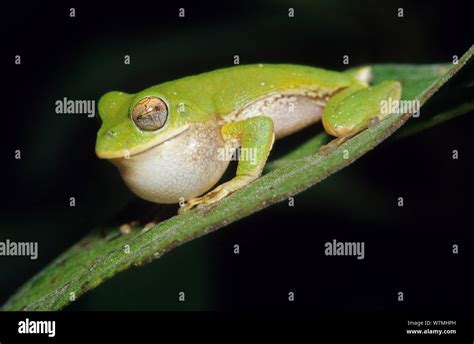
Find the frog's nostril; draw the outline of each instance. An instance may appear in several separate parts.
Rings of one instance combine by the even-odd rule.
[[[110,130],[105,133],[105,134],[107,137],[111,137],[116,136],[116,133],[114,131]]]

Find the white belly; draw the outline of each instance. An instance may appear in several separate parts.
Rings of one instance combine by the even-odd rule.
[[[224,173],[229,163],[228,159],[223,159],[220,150],[225,149],[219,127],[210,128],[204,125],[193,125],[187,131],[176,137],[144,152],[127,159],[123,158],[111,160],[119,169],[124,181],[135,194],[146,200],[157,203],[177,203],[182,199],[187,200],[202,195],[218,182]]]

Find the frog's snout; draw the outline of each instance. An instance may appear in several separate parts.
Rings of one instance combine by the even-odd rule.
[[[121,157],[123,154],[123,150],[119,149],[120,137],[119,133],[114,130],[110,129],[108,130],[99,132],[97,138],[95,147],[95,151],[97,156],[102,159],[108,159]]]

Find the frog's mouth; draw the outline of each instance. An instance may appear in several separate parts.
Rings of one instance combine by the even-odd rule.
[[[129,149],[125,148],[121,150],[115,151],[111,151],[101,150],[96,148],[96,154],[99,158],[104,159],[118,159],[123,158],[127,159],[133,156],[136,156],[150,150],[155,148],[169,141],[174,139],[188,131],[190,129],[190,125],[186,125],[176,131],[171,132],[164,137],[161,136],[145,144],[134,147]]]

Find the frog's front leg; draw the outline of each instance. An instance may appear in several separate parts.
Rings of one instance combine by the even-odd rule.
[[[397,81],[384,81],[379,84],[369,87],[362,83],[357,83],[338,93],[329,100],[323,113],[322,121],[325,131],[329,134],[337,138],[320,148],[319,153],[324,154],[330,153],[343,143],[360,132],[372,126],[389,114],[389,111],[382,111],[382,105],[384,101],[399,101],[401,97],[401,84]]]
[[[224,125],[221,130],[223,138],[227,145],[234,148],[240,147],[240,155],[236,175],[233,179],[218,186],[203,196],[195,198],[190,200],[179,209],[180,214],[200,204],[210,205],[217,202],[233,192],[249,184],[260,176],[274,142],[274,125],[271,118],[262,116],[257,116],[244,120]]]

